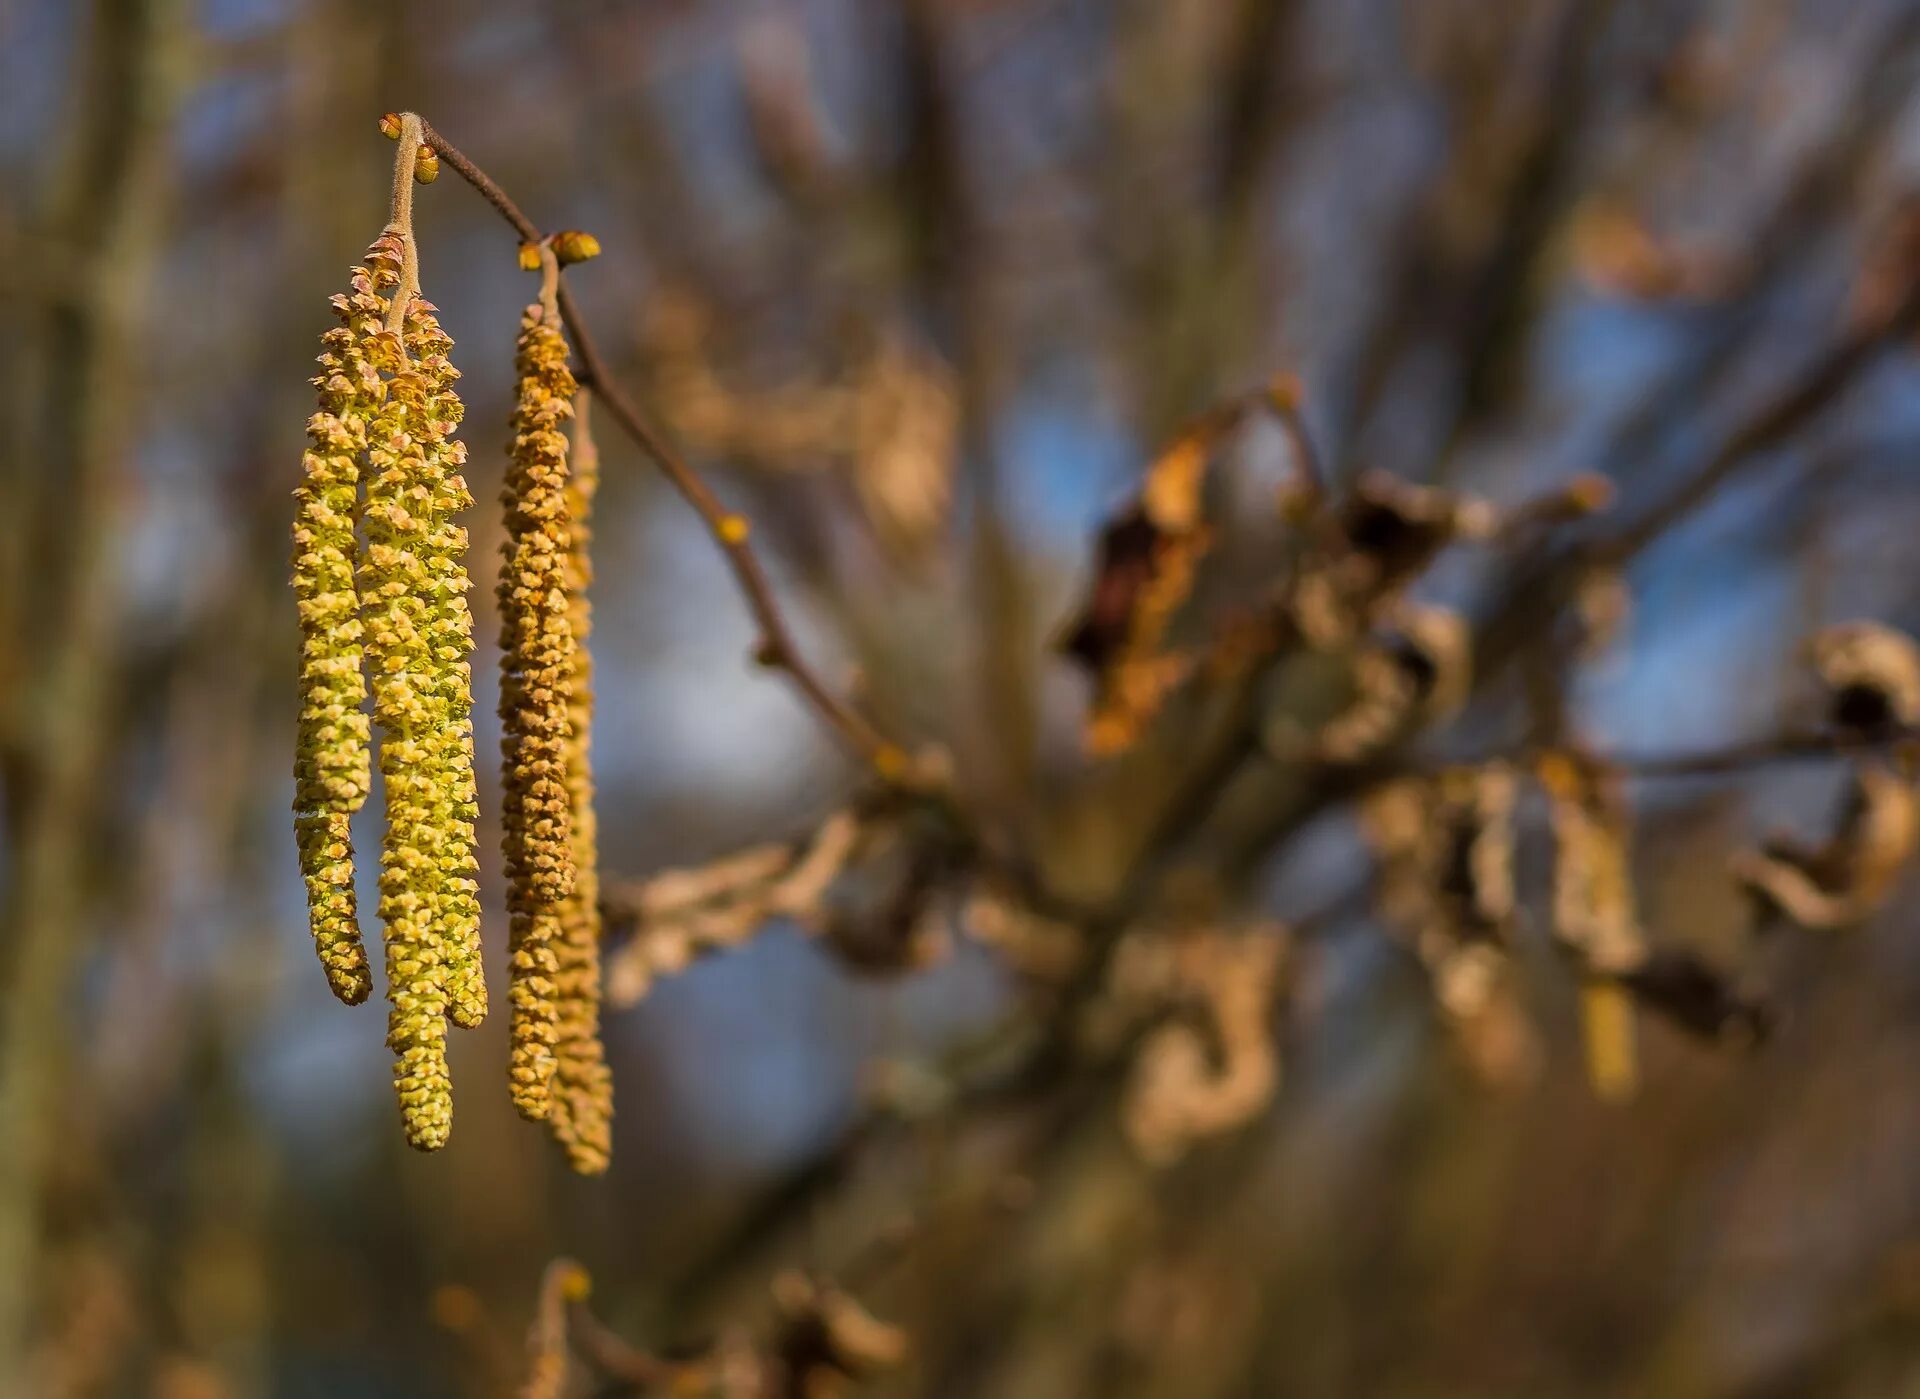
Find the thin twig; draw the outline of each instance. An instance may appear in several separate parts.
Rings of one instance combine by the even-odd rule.
[[[1605,750],[1549,745],[1476,757],[1443,759],[1417,765],[1411,771],[1431,772],[1440,768],[1471,767],[1503,762],[1525,767],[1558,753],[1608,773],[1639,780],[1659,780],[1725,776],[1775,764],[1833,760],[1920,744],[1920,726],[1907,726],[1871,733],[1825,729],[1790,731],[1714,748],[1668,753]],[[1383,768],[1378,775],[1381,780],[1408,774],[1410,768]]]
[[[573,1346],[600,1377],[617,1382],[621,1389],[642,1392],[670,1387],[680,1377],[685,1367],[657,1357],[632,1345],[595,1316],[585,1304],[576,1302],[569,1308],[568,1333]]]
[[[419,149],[422,142],[423,123],[416,113],[405,113],[401,119],[393,180],[389,229],[399,235],[402,244],[403,260],[400,282],[390,302],[385,321],[386,330],[398,333],[404,326],[409,303],[421,294],[417,245],[414,233],[412,206]]]
[[[1920,727],[1907,727],[1873,735],[1825,730],[1794,732],[1703,751],[1671,754],[1639,754],[1630,752],[1591,755],[1593,761],[1631,777],[1650,779],[1679,778],[1723,775],[1780,762],[1830,759],[1883,750],[1920,742]]]
[[[581,367],[577,379],[595,389],[606,411],[653,462],[700,518],[726,559],[760,632],[754,656],[760,664],[783,673],[822,720],[884,779],[901,783],[914,776],[904,751],[831,690],[801,654],[760,560],[750,542],[750,527],[744,516],[727,509],[707,484],[649,421],[609,372],[563,275],[558,287],[558,309]],[[545,235],[493,179],[427,122],[421,120],[423,138],[448,166],[493,206],[525,242],[539,244]]]

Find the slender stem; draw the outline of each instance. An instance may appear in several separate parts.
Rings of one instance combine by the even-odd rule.
[[[417,244],[414,236],[412,206],[419,149],[423,142],[423,121],[416,113],[404,113],[402,117],[394,170],[389,227],[400,235],[403,251],[401,280],[391,300],[385,322],[387,330],[397,332],[402,328],[410,301],[420,293]]]
[[[1777,763],[1829,760],[1920,744],[1920,726],[1907,726],[1870,734],[1829,729],[1793,731],[1710,749],[1670,753],[1576,750],[1575,755],[1601,769],[1634,779],[1657,780],[1723,776]],[[1550,753],[1563,750],[1548,747],[1525,750],[1517,759],[1510,754],[1447,762],[1446,767],[1475,766],[1498,761],[1531,762]]]
[[[1648,779],[1697,777],[1727,774],[1777,762],[1828,759],[1895,748],[1920,741],[1920,727],[1907,727],[1872,735],[1827,730],[1789,733],[1714,749],[1677,754],[1637,754],[1631,752],[1595,755],[1599,762],[1629,776]]]
[[[541,269],[540,302],[544,319],[550,327],[559,319],[557,303],[559,268],[558,258],[549,239],[538,244]]]
[[[562,274],[557,293],[558,310],[580,364],[579,380],[595,389],[606,412],[643,451],[702,520],[728,564],[761,634],[754,655],[761,665],[782,672],[835,734],[885,779],[902,783],[912,776],[904,751],[843,700],[834,694],[800,652],[759,557],[751,545],[747,519],[729,510],[612,377]],[[544,236],[507,193],[461,151],[422,118],[422,139],[446,164],[493,206],[525,242],[540,243]]]

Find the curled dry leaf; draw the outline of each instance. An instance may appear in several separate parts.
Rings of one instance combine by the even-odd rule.
[[[1136,1151],[1151,1164],[1167,1164],[1180,1158],[1197,1142],[1235,1130],[1254,1120],[1274,1097],[1281,1071],[1271,1023],[1287,947],[1284,928],[1267,925],[1253,929],[1136,930],[1121,941],[1109,970],[1106,1002],[1089,1028],[1098,1039],[1121,1039],[1143,1023],[1149,1027],[1134,1048],[1122,1105],[1122,1127]]]
[[[1391,621],[1356,652],[1351,673],[1353,692],[1349,703],[1314,736],[1313,756],[1330,763],[1360,762],[1424,725],[1452,715],[1463,703],[1471,684],[1470,635],[1464,618],[1445,609],[1402,603],[1395,608]]]
[[[1786,836],[1776,836],[1754,851],[1741,852],[1731,861],[1731,873],[1765,907],[1808,929],[1835,929],[1858,923],[1883,907],[1920,842],[1920,810],[1911,781],[1891,770],[1864,763],[1857,768],[1833,835],[1820,845],[1808,845]]]
[[[1730,863],[1731,872],[1765,910],[1779,913],[1804,928],[1833,929],[1857,923],[1883,906],[1920,840],[1920,811],[1911,782],[1901,772],[1864,762],[1857,769],[1831,836],[1814,846],[1788,836],[1774,836],[1756,850],[1739,853]],[[1920,650],[1906,634],[1873,621],[1854,621],[1825,628],[1808,641],[1807,655],[1826,694],[1828,721],[1845,736],[1868,741],[1897,736],[1920,721]]]
[[[1171,618],[1192,591],[1198,563],[1210,546],[1210,534],[1202,518],[1201,494],[1210,441],[1192,435],[1178,441],[1154,463],[1139,499],[1101,532],[1094,584],[1081,615],[1062,644],[1062,649],[1094,675],[1095,691],[1086,727],[1086,745],[1096,753],[1112,753],[1131,745],[1170,692],[1191,672],[1192,658],[1166,653],[1162,648]]]
[[[862,820],[855,812],[841,810],[800,841],[752,847],[703,866],[667,871],[641,882],[608,887],[602,898],[607,921],[631,928],[630,940],[607,958],[607,998],[617,1006],[630,1006],[645,996],[656,979],[680,973],[694,958],[744,944],[771,919],[787,916],[803,922],[820,917],[829,885],[843,871],[859,840]]]
[[[1391,782],[1370,795],[1361,810],[1362,830],[1381,867],[1376,895],[1381,916],[1406,937],[1431,977],[1436,1004],[1469,1068],[1486,1083],[1515,1087],[1532,1079],[1539,1065],[1538,1039],[1521,1003],[1507,944],[1515,916],[1513,811],[1517,790],[1515,774],[1501,763]]]
[[[875,1318],[855,1297],[825,1282],[794,1270],[776,1276],[772,1288],[780,1323],[770,1352],[776,1376],[766,1394],[804,1396],[808,1399],[829,1399],[848,1392],[850,1384],[901,1365],[909,1350],[909,1340],[903,1329]]]
[[[971,867],[949,821],[937,810],[890,795],[835,814],[801,840],[755,846],[703,866],[664,872],[644,881],[612,886],[602,898],[603,913],[611,924],[631,930],[630,939],[607,957],[607,997],[616,1005],[628,1007],[644,997],[657,979],[679,973],[696,958],[744,944],[773,919],[788,918],[828,946],[843,963],[864,971],[889,972],[922,968],[947,951],[950,904]]]
[[[1370,471],[1361,476],[1340,517],[1341,536],[1352,552],[1344,566],[1356,585],[1376,595],[1390,594],[1425,570],[1441,550],[1456,539],[1483,540],[1491,537],[1499,525],[1498,510],[1488,501],[1442,489],[1405,482],[1384,472]]]
[[[1498,510],[1489,502],[1450,491],[1408,483],[1381,471],[1364,473],[1336,513],[1326,555],[1302,571],[1293,600],[1294,621],[1308,643],[1318,647],[1339,646],[1366,632],[1380,613],[1456,539],[1481,540],[1491,538],[1501,524]]]
[[[1225,402],[1191,424],[1150,464],[1138,496],[1101,530],[1093,581],[1082,609],[1060,643],[1060,649],[1092,674],[1095,689],[1084,735],[1090,752],[1110,754],[1131,746],[1168,697],[1200,664],[1195,657],[1166,648],[1169,624],[1193,591],[1198,566],[1213,542],[1203,506],[1210,461],[1220,442],[1256,410],[1266,409],[1294,423],[1298,384],[1283,375],[1261,393]]]
[[[1366,472],[1329,521],[1315,555],[1304,565],[1291,593],[1288,610],[1294,627],[1309,645],[1322,649],[1339,647],[1368,632],[1450,543],[1524,538],[1532,531],[1576,520],[1604,508],[1612,498],[1612,486],[1603,476],[1583,475],[1554,490],[1505,510],[1477,496],[1407,482],[1380,471]]]
[[[1889,627],[1868,620],[1834,625],[1814,635],[1807,647],[1816,672],[1829,697],[1829,720],[1840,730],[1866,738],[1885,737],[1920,722],[1920,650],[1910,637]]]

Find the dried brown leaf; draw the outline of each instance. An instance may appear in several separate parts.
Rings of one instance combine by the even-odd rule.
[[[805,922],[820,918],[828,888],[853,855],[861,836],[861,819],[853,811],[840,811],[800,841],[752,847],[699,867],[667,871],[641,882],[609,887],[602,897],[606,919],[631,930],[630,940],[606,958],[607,997],[614,1006],[628,1007],[644,997],[657,979],[679,973],[697,957],[742,945],[775,917],[790,917]]]
[[[1371,793],[1361,809],[1362,830],[1380,865],[1376,899],[1382,918],[1399,931],[1428,970],[1436,1004],[1459,1052],[1476,1076],[1497,1087],[1517,1086],[1532,1080],[1540,1060],[1536,1033],[1519,999],[1516,976],[1507,947],[1515,915],[1513,810],[1517,794],[1516,774],[1500,763],[1396,781]]]
[[[1095,687],[1084,734],[1089,751],[1107,755],[1130,748],[1173,691],[1200,667],[1200,658],[1166,648],[1167,633],[1174,617],[1192,594],[1200,562],[1210,550],[1213,536],[1205,517],[1205,491],[1211,462],[1218,445],[1253,412],[1265,409],[1293,425],[1298,385],[1283,376],[1260,393],[1224,402],[1188,426],[1150,463],[1137,497],[1104,527],[1098,539],[1095,572],[1084,602],[1058,647],[1092,675]]]
[[[1148,1027],[1133,1051],[1121,1109],[1122,1129],[1143,1159],[1158,1166],[1176,1161],[1200,1141],[1232,1131],[1254,1120],[1273,1098],[1281,1075],[1272,1021],[1287,949],[1285,930],[1274,924],[1245,929],[1191,928],[1176,932],[1141,928],[1123,938],[1108,972],[1107,1004],[1089,1028],[1096,1037],[1123,1038],[1143,1022]]]
[[[1912,783],[1901,774],[1870,764],[1859,765],[1832,837],[1817,846],[1808,846],[1787,837],[1775,837],[1756,851],[1741,852],[1730,862],[1733,876],[1763,904],[1807,929],[1835,929],[1858,923],[1884,906],[1920,843],[1920,809]]]
[[[1809,655],[1820,681],[1829,694],[1829,718],[1839,729],[1868,738],[1882,737],[1920,722],[1920,651],[1910,636],[1870,620],[1834,625],[1816,634],[1808,644]]]

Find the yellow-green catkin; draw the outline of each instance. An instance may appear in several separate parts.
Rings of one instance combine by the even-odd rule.
[[[428,642],[436,703],[444,706],[438,727],[431,736],[430,779],[438,794],[435,820],[442,838],[438,853],[437,915],[445,943],[448,1016],[457,1027],[474,1028],[486,1018],[487,996],[481,957],[476,824],[478,813],[471,712],[472,621],[467,596],[470,584],[465,565],[469,537],[454,516],[474,503],[460,470],[466,462],[466,445],[452,436],[465,412],[454,386],[460,375],[446,356],[452,345],[430,303],[416,297],[409,304],[405,319],[407,350],[424,392],[417,403],[409,402],[408,434],[420,440],[427,467],[423,480],[428,521],[420,553],[428,571],[430,597]]]
[[[520,1114],[536,1121],[549,1117],[558,1030],[557,980],[562,907],[575,885],[567,762],[574,652],[565,571],[571,540],[567,511],[568,444],[564,431],[577,385],[566,364],[567,350],[550,300],[527,308],[516,349],[517,396],[509,465],[503,494],[507,538],[498,591],[501,614],[502,826],[510,926],[511,1096]]]
[[[590,752],[592,710],[589,585],[593,576],[589,550],[591,509],[598,482],[598,459],[588,427],[587,396],[582,392],[576,412],[567,506],[572,530],[563,566],[574,652],[566,770],[572,828],[573,891],[561,909],[555,982],[558,1005],[556,1056],[550,1124],[572,1167],[584,1175],[606,1171],[611,1153],[612,1081],[600,1035],[602,926],[598,903],[597,834]]]
[[[465,602],[464,535],[450,519],[468,497],[457,471],[465,450],[450,437],[460,414],[442,336],[428,304],[414,298],[397,331],[384,331],[372,340],[377,368],[388,376],[387,402],[370,427],[361,590],[374,717],[382,733],[381,761],[386,821],[380,884],[390,1002],[388,1041],[407,1141],[420,1150],[438,1149],[451,1135],[452,1104],[445,1041],[450,998],[468,934],[461,925],[471,883],[473,796],[467,663],[471,626]],[[397,288],[402,272],[398,239],[369,258],[377,285]]]
[[[370,790],[369,732],[362,667],[362,625],[355,573],[360,471],[370,425],[386,400],[386,386],[369,352],[387,307],[372,251],[366,265],[353,268],[349,290],[330,301],[340,324],[324,334],[319,374],[312,381],[318,391],[318,411],[311,417],[293,528],[292,574],[301,631],[299,728],[296,746],[295,826],[314,942],[330,987],[348,1005],[366,1000],[372,978],[357,921],[350,819]]]

